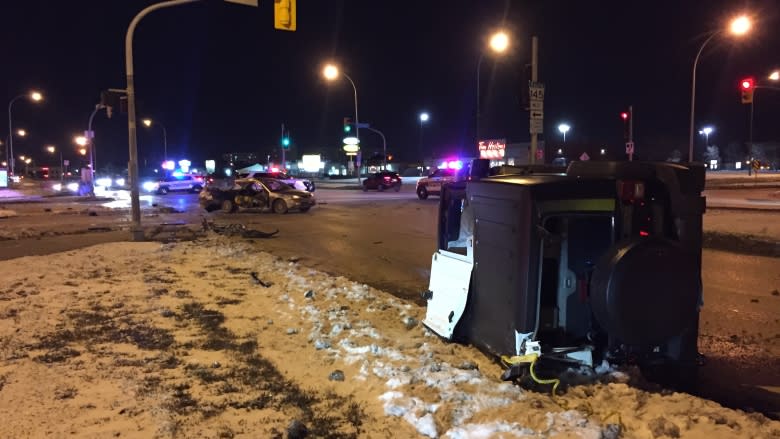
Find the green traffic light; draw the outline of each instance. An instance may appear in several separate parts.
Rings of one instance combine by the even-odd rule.
[[[349,125],[345,125],[344,128],[344,132],[348,133],[349,132],[351,131],[351,126]]]
[[[288,137],[284,137],[282,140],[282,145],[285,146],[289,146],[290,144],[290,139]]]

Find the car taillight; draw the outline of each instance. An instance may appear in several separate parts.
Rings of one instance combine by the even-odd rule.
[[[617,187],[618,197],[625,202],[632,202],[644,199],[645,191],[645,187],[644,182],[632,180],[617,180]]]
[[[203,181],[203,178],[201,177],[196,177],[196,181]]]
[[[384,180],[389,180],[392,178],[389,176],[384,176]]]

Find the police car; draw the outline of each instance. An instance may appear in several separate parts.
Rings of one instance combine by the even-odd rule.
[[[427,199],[429,195],[441,195],[442,185],[445,183],[451,182],[455,180],[457,169],[441,168],[442,169],[437,169],[427,177],[424,177],[417,181],[416,190],[417,196],[422,200]]]

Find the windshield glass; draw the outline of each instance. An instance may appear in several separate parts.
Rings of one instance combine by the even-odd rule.
[[[278,180],[274,179],[262,179],[263,184],[272,192],[280,192],[287,191],[293,189],[292,187]]]

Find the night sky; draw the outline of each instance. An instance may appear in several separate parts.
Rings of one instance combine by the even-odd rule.
[[[711,143],[718,145],[747,140],[746,107],[740,104],[737,83],[744,75],[761,79],[780,66],[780,5],[777,0],[731,1],[541,1],[443,0],[418,1],[346,0],[298,0],[298,32],[273,30],[273,1],[261,0],[259,9],[209,0],[153,13],[141,22],[135,37],[135,68],[139,118],[147,116],[166,124],[170,156],[185,156],[198,161],[228,152],[270,153],[279,142],[281,122],[289,127],[294,146],[293,154],[324,151],[339,158],[342,117],[354,115],[352,89],[346,79],[327,84],[320,75],[323,62],[333,59],[356,81],[361,119],[386,133],[389,151],[401,159],[416,160],[420,129],[418,114],[425,109],[432,117],[424,128],[425,152],[440,155],[474,150],[476,63],[491,31],[504,27],[512,33],[512,53],[497,60],[487,55],[482,66],[482,138],[506,138],[509,142],[528,141],[528,114],[520,104],[533,34],[540,38],[540,80],[546,84],[545,129],[549,148],[562,142],[556,127],[563,120],[573,127],[566,139],[571,148],[606,146],[615,157],[622,158],[623,131],[619,113],[634,104],[637,153],[644,158],[665,159],[673,148],[687,151],[691,66],[704,34],[725,25],[731,15],[747,11],[757,20],[753,32],[739,41],[725,35],[710,42],[698,67],[697,128],[712,123]],[[54,144],[73,155],[73,136],[85,130],[89,115],[103,88],[124,88],[124,37],[132,16],[154,1],[108,0],[38,1],[2,1],[0,39],[3,43],[0,99],[4,102],[32,88],[42,90],[46,101],[37,105],[22,100],[13,105],[14,127],[28,129],[28,138],[15,140],[15,153],[32,155],[45,162],[44,144]],[[127,116],[116,114],[109,121],[102,112],[94,119],[98,162],[125,165],[127,158]],[[754,137],[755,141],[780,140],[780,91],[757,90]],[[159,127],[139,128],[140,159],[155,162],[162,156],[162,134]],[[382,150],[379,136],[362,131],[361,138],[365,151]],[[705,141],[697,135],[698,151]]]

